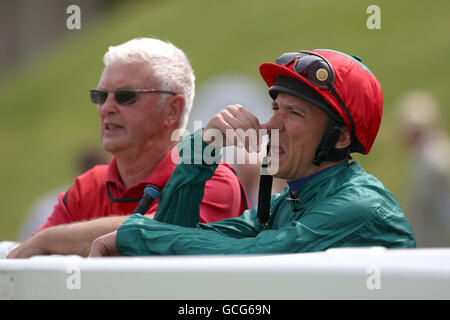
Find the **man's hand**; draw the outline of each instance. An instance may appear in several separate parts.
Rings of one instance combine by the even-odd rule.
[[[45,255],[50,253],[44,246],[45,242],[43,242],[41,238],[40,233],[39,233],[29,238],[24,242],[13,250],[8,254],[7,259],[11,259],[28,258],[32,256],[39,255]]]
[[[120,254],[117,250],[116,245],[117,231],[115,231],[108,234],[99,237],[94,240],[91,249],[89,256],[90,257],[116,256],[120,255]]]
[[[202,137],[204,141],[215,146],[221,146],[236,145],[238,148],[244,146],[248,152],[258,151],[262,135],[261,129],[271,129],[265,124],[260,124],[258,119],[252,114],[240,105],[236,104],[237,105],[231,105],[222,110],[211,119],[202,133]],[[222,134],[222,141],[216,141],[218,131]],[[264,134],[268,134],[267,130]]]

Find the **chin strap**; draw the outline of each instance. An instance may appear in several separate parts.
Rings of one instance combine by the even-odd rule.
[[[352,143],[348,147],[337,149],[335,147],[336,143],[338,140],[343,128],[343,124],[331,118],[329,118],[328,122],[321,140],[316,150],[314,159],[312,161],[314,165],[318,166],[324,161],[338,161],[343,160],[349,157],[350,152],[352,148]]]

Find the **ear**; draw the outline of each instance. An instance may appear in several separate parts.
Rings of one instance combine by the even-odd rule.
[[[340,135],[336,143],[335,147],[336,149],[340,149],[345,148],[349,146],[351,142],[351,137],[349,133],[348,128],[345,126],[342,130]]]
[[[183,95],[178,94],[173,97],[169,98],[169,99],[164,107],[165,116],[164,125],[167,127],[171,127],[179,124],[182,112],[183,112],[185,104],[185,99]]]

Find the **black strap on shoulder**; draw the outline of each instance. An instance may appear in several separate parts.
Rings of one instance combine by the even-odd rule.
[[[70,190],[70,187],[66,192],[63,198],[63,203],[67,210],[68,210],[67,202],[68,194]]]

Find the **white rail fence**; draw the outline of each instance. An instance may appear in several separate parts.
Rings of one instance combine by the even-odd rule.
[[[82,258],[78,256],[42,256],[26,259],[0,260],[0,299],[195,299],[340,299],[450,299],[450,248],[436,249],[388,249],[374,247],[370,248],[331,249],[324,252],[297,254],[238,256],[184,256],[148,257]]]

